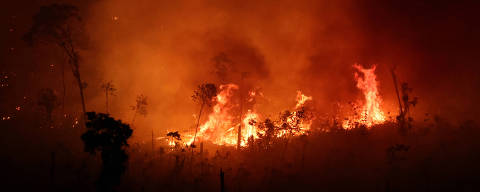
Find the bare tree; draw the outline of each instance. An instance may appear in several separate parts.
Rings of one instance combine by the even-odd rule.
[[[199,104],[200,104],[200,109],[199,114],[197,120],[194,138],[192,145],[193,146],[194,146],[196,139],[197,134],[200,120],[203,110],[205,106],[211,106],[213,102],[213,96],[214,98],[217,94],[217,89],[215,85],[210,83],[206,83],[198,86],[196,90],[195,89],[194,94],[192,97],[193,101],[194,101]]]
[[[413,119],[410,115],[410,107],[414,107],[418,102],[418,98],[416,97],[410,98],[409,94],[411,94],[413,90],[413,89],[409,87],[407,83],[406,84],[405,82],[401,84],[402,101],[402,105],[403,109],[401,111],[402,113],[397,116],[397,119],[400,123],[400,130],[402,134],[406,134],[406,132],[412,128],[412,125]]]
[[[101,87],[105,92],[106,100],[106,113],[109,114],[108,101],[108,96],[110,95],[115,96],[115,93],[117,89],[115,88],[113,83],[110,80],[109,82],[103,83]]]
[[[401,90],[400,92],[397,83],[397,78],[395,72],[395,68],[391,68],[391,74],[393,79],[397,97],[399,105],[399,115],[396,117],[399,124],[399,130],[402,135],[405,135],[410,128],[411,130],[412,124],[410,123],[414,120],[410,116],[410,107],[414,107],[418,102],[418,98],[416,97],[410,98],[409,94],[412,93],[413,89],[409,87],[407,83],[405,83],[405,82],[401,84]],[[401,92],[401,97],[400,95]]]
[[[83,113],[85,114],[86,110],[84,94],[83,90],[86,88],[86,83],[82,81],[79,68],[79,56],[78,49],[81,45],[79,40],[82,35],[81,23],[81,19],[78,8],[72,5],[66,4],[53,4],[48,6],[42,6],[37,14],[33,18],[33,24],[31,28],[24,36],[24,40],[31,45],[38,42],[49,43],[57,45],[64,52],[68,59],[68,61],[71,66],[72,73],[76,80],[79,88]]]
[[[131,106],[131,108],[134,112],[134,115],[131,123],[133,127],[133,125],[137,114],[139,114],[143,116],[146,116],[147,114],[147,110],[146,108],[148,104],[147,99],[147,97],[142,94],[140,95],[138,95],[136,99],[136,104],[135,106]]]

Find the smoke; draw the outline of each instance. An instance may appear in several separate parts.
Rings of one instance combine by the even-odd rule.
[[[150,134],[151,129],[158,131],[192,129],[197,107],[190,97],[198,84],[212,82],[218,84],[233,83],[244,86],[244,91],[258,87],[265,97],[258,101],[256,107],[261,114],[271,116],[294,105],[296,91],[301,90],[307,95],[311,95],[319,111],[323,113],[333,112],[336,103],[347,103],[361,98],[361,92],[355,87],[353,64],[358,63],[366,67],[377,65],[377,79],[380,83],[380,93],[383,97],[385,111],[396,112],[396,103],[390,69],[396,65],[400,81],[408,82],[420,99],[420,104],[417,108],[419,116],[426,112],[438,114],[464,114],[474,110],[469,101],[479,94],[471,90],[480,81],[467,69],[473,61],[473,52],[461,52],[473,49],[467,40],[455,41],[454,35],[472,34],[479,27],[473,28],[468,24],[458,24],[441,12],[450,10],[448,4],[440,3],[438,8],[427,2],[401,4],[385,2],[371,2],[365,4],[353,1],[318,2],[312,1],[222,1],[195,2],[143,0],[134,2],[126,0],[107,0],[89,4],[86,15],[87,31],[94,45],[83,55],[87,66],[83,68],[89,75],[85,78],[91,85],[87,91],[90,109],[103,110],[104,97],[98,88],[103,81],[112,81],[118,89],[117,95],[111,99],[112,114],[129,122],[133,113],[128,107],[134,104],[137,95],[144,94],[149,98],[148,117],[138,118],[136,134]],[[461,72],[469,75],[452,82],[448,79]],[[448,46],[457,46],[452,56],[445,56]],[[454,16],[468,19],[469,15],[454,11]],[[458,101],[456,93],[462,93],[466,100]],[[446,44],[436,43],[436,47],[431,47],[438,39]],[[453,25],[458,29],[444,29]],[[446,21],[435,21],[438,17]]]

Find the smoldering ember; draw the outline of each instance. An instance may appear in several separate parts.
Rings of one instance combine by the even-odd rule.
[[[1,191],[210,191],[231,192],[278,191],[480,191],[480,129],[479,122],[480,74],[480,27],[477,14],[480,3],[475,1],[381,0],[364,1],[253,0],[170,1],[162,0],[21,0],[2,2],[0,40],[0,134]]]

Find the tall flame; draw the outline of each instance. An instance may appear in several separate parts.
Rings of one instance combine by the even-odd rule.
[[[355,117],[352,119],[344,121],[342,126],[346,129],[352,128],[356,124],[362,124],[368,127],[370,127],[375,124],[379,124],[385,122],[385,116],[380,106],[382,101],[380,96],[378,92],[378,84],[375,73],[376,66],[374,66],[370,69],[366,69],[356,63],[353,67],[363,74],[363,78],[356,71],[355,75],[355,79],[357,82],[356,86],[363,92],[365,101],[361,110],[360,117]]]
[[[242,120],[243,126],[241,131],[242,133],[241,137],[242,137],[240,145],[242,146],[246,146],[247,143],[249,138],[252,137],[255,139],[259,138],[258,137],[257,132],[256,122],[258,122],[259,116],[258,114],[250,110],[249,109]]]
[[[199,141],[205,140],[209,140],[217,144],[232,144],[236,143],[236,140],[227,136],[228,133],[234,128],[233,121],[234,118],[230,115],[230,111],[233,106],[230,102],[235,90],[238,90],[238,86],[234,84],[229,84],[225,85],[220,85],[220,93],[215,97],[216,103],[213,108],[213,112],[209,116],[207,122],[200,126],[199,133],[198,131],[197,137]],[[187,144],[193,143],[193,138],[191,138]]]

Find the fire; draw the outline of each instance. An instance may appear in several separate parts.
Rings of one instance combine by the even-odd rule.
[[[349,120],[345,120],[342,125],[344,129],[351,129],[356,124],[362,124],[370,128],[373,125],[383,123],[385,120],[385,116],[380,106],[382,101],[379,95],[378,90],[378,84],[375,73],[376,66],[374,66],[370,69],[366,69],[359,65],[355,64],[353,67],[355,68],[363,74],[362,78],[356,71],[355,75],[355,79],[357,82],[356,86],[363,92],[365,101],[361,110],[360,117],[355,117]]]
[[[238,86],[234,84],[228,84],[226,85],[221,85],[219,90],[221,90],[215,98],[216,102],[213,108],[213,112],[209,115],[208,120],[204,124],[199,127],[199,131],[196,138],[200,141],[209,140],[216,144],[222,145],[225,144],[232,145],[236,144],[236,136],[232,133],[235,127],[233,122],[234,118],[230,113],[231,110],[234,106],[230,101],[234,93],[234,91],[238,90]],[[192,144],[194,139],[193,140],[193,136],[187,144]]]
[[[242,124],[243,122],[242,135],[242,141],[241,145],[244,146],[245,146],[248,140],[248,138],[253,137],[254,139],[258,138],[257,134],[257,130],[256,125],[255,125],[259,118],[259,115],[250,110],[248,110],[248,111],[243,119]]]
[[[172,139],[167,139],[168,144],[170,147],[174,147],[176,145],[174,140]]]
[[[205,141],[209,141],[218,145],[222,145],[235,146],[240,140],[240,146],[246,146],[250,138],[257,139],[259,138],[258,134],[262,131],[256,127],[260,119],[260,115],[256,113],[254,109],[248,109],[246,113],[241,115],[240,117],[232,115],[239,106],[232,97],[236,94],[239,88],[236,84],[228,84],[219,86],[220,91],[214,99],[215,103],[212,112],[208,115],[208,120],[199,127],[196,140],[200,142]],[[299,135],[306,134],[312,124],[312,120],[305,120],[305,111],[304,106],[306,102],[312,100],[312,96],[307,96],[298,91],[297,92],[297,102],[294,111],[289,113],[284,122],[293,130],[282,130],[278,132],[277,137],[281,137],[288,133],[292,135]],[[246,98],[246,101],[252,101],[256,95],[261,94],[251,90],[248,94],[249,98]],[[194,139],[192,135],[187,135],[187,140],[186,144],[191,145]],[[239,126],[241,131],[240,135],[238,134]],[[280,127],[282,125],[276,125]]]
[[[296,96],[297,103],[295,107],[297,109],[303,106],[306,101],[312,100],[312,97],[311,96],[307,96],[303,94],[302,93],[301,91],[297,91],[297,98]]]
[[[313,97],[304,95],[301,91],[297,91],[296,103],[295,110],[289,114],[286,115],[288,115],[285,120],[287,125],[293,129],[289,130],[291,131],[291,135],[295,136],[307,134],[307,133],[310,129],[313,119],[309,119],[305,113],[305,109],[304,108],[305,102],[312,100],[312,98]],[[282,130],[278,132],[277,137],[279,137],[283,136],[289,132],[290,131],[284,130]],[[277,126],[281,126],[283,125],[279,125]]]

